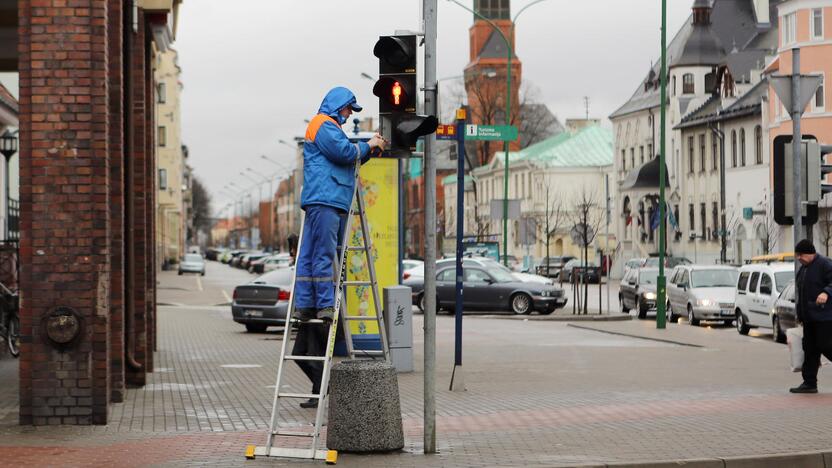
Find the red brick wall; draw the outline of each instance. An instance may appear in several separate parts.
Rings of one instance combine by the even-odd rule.
[[[106,0],[73,0],[70,6],[54,7],[51,1],[19,0],[20,89],[21,275],[20,279],[22,350],[20,365],[20,421],[24,424],[100,424],[106,422],[109,398],[110,306],[110,224],[108,146],[108,13]],[[41,319],[57,306],[73,308],[81,317],[84,325],[79,340],[71,347],[61,352],[48,342],[41,328]]]

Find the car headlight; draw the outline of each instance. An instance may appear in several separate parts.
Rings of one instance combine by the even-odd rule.
[[[655,300],[657,297],[655,293],[651,292],[645,292],[644,294],[644,298],[648,300]]]
[[[700,306],[707,307],[711,307],[716,305],[716,302],[712,300],[708,299],[699,299],[696,303]]]
[[[549,292],[551,291],[544,290],[540,292],[539,296],[544,297],[549,297],[551,293]]]

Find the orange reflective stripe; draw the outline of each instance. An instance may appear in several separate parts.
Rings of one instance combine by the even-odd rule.
[[[339,124],[333,118],[323,114],[318,114],[311,120],[307,128],[305,136],[305,140],[310,142],[314,142],[318,131],[321,126],[325,122],[329,121],[337,125]]]

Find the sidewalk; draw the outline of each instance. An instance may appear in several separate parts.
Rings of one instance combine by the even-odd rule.
[[[730,327],[700,328],[671,323],[665,331],[656,331],[653,322],[637,321],[583,324],[514,320],[500,321],[466,315],[463,360],[467,393],[448,392],[453,360],[453,317],[437,317],[437,455],[422,456],[422,315],[414,316],[415,373],[399,375],[407,447],[402,453],[366,456],[341,454],[338,466],[356,467],[489,466],[559,466],[724,457],[820,451],[832,448],[832,374],[824,367],[819,395],[794,396],[785,391],[800,378],[787,370],[787,349],[765,337],[741,337]],[[268,423],[281,333],[249,334],[231,321],[228,307],[159,307],[159,347],[157,367],[146,388],[129,391],[125,403],[114,406],[108,427],[18,427],[15,417],[0,417],[0,460],[11,466],[80,466],[84,465],[159,466],[295,466],[303,462],[265,459],[246,461],[242,455],[246,444],[263,444]],[[286,405],[289,417],[299,426],[312,418],[313,412]],[[294,366],[288,367],[288,385],[304,390],[309,384]]]

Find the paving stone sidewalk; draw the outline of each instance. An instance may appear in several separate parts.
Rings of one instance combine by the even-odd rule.
[[[666,332],[656,332],[652,323],[636,321],[589,324],[587,329],[556,322],[501,321],[465,316],[464,368],[467,393],[448,392],[453,359],[453,318],[440,315],[437,324],[438,455],[422,455],[422,319],[413,317],[417,372],[399,376],[407,445],[401,453],[367,456],[342,454],[338,465],[367,467],[398,466],[567,466],[649,460],[669,460],[819,451],[832,448],[832,392],[808,396],[789,395],[785,390],[799,379],[787,369],[787,349],[765,337],[741,337],[730,327],[697,328],[673,323]],[[130,391],[124,404],[114,405],[107,427],[17,427],[15,410],[4,400],[17,393],[4,386],[0,393],[0,464],[14,466],[282,466],[321,463],[263,459],[247,461],[242,456],[246,443],[263,444],[267,427],[281,337],[281,333],[249,334],[232,321],[227,307],[159,307],[159,349],[156,369],[145,388]],[[314,414],[289,404],[283,409],[295,425],[302,427]],[[294,390],[306,390],[308,383],[295,366],[289,366],[288,383]],[[13,375],[15,361],[0,360],[0,379]],[[820,382],[832,389],[832,375],[823,369]],[[644,335],[639,338],[603,332]],[[668,339],[695,347],[652,339]]]

